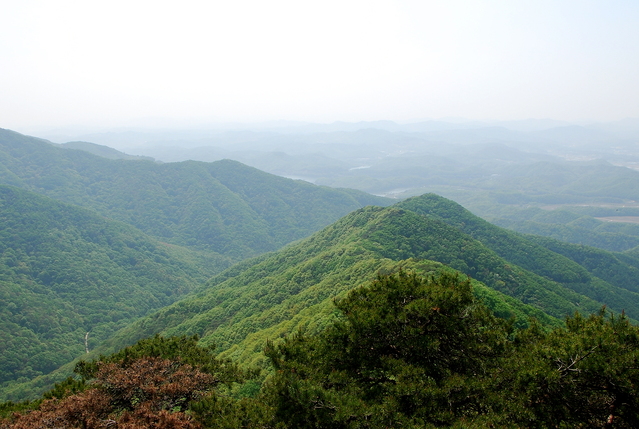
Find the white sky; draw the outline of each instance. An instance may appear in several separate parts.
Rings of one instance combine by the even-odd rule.
[[[322,122],[389,119],[399,121],[453,116],[479,120],[541,118],[606,121],[639,116],[639,1],[484,0],[398,1],[302,1],[187,1],[0,0],[0,127],[16,129],[38,126],[122,126],[147,118],[201,122],[291,120]]]

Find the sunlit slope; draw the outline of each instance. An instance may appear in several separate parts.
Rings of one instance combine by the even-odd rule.
[[[629,315],[636,318],[639,295],[595,278],[582,267],[569,259],[524,239],[502,241],[499,237],[494,237],[494,247],[513,246],[513,254],[534,250],[542,256],[534,272],[504,258],[485,244],[463,231],[440,220],[399,207],[367,207],[357,211],[310,237],[275,253],[239,264],[215,277],[198,292],[135,323],[120,333],[110,345],[115,348],[158,332],[165,335],[196,334],[202,336],[205,343],[215,343],[223,351],[244,361],[254,360],[267,338],[276,338],[302,327],[313,330],[321,329],[332,314],[332,299],[374,277],[376,272],[404,268],[427,272],[443,269],[455,269],[476,279],[476,291],[503,317],[515,316],[522,323],[531,315],[548,322],[579,311],[586,313],[597,312],[604,303],[618,311],[617,305],[609,304],[620,296],[631,300],[632,312],[626,308]],[[590,288],[602,293],[598,297]]]
[[[128,223],[151,235],[172,243],[211,250],[237,258],[243,258],[274,250],[291,241],[305,237],[354,210],[368,204],[387,205],[391,201],[357,191],[333,189],[271,175],[236,162],[227,160],[210,163],[190,161],[178,163],[160,164],[144,160],[116,160],[104,158],[79,150],[63,149],[41,140],[6,130],[0,130],[0,183],[17,186],[63,201],[92,209],[105,216]]]
[[[635,276],[637,272],[637,262],[626,256],[598,249],[564,243],[542,237],[526,236],[498,227],[474,215],[455,202],[433,194],[427,194],[400,202],[396,205],[431,218],[442,221],[473,237],[507,261],[545,278],[559,283],[566,288],[606,305],[617,312],[625,311],[631,318],[639,319],[639,278]],[[477,278],[481,278],[479,274],[474,274]]]
[[[0,385],[4,390],[12,381],[22,381],[51,371],[85,353],[85,336],[88,331],[87,343],[90,350],[134,319],[173,302],[231,264],[228,258],[211,252],[195,251],[160,242],[126,224],[106,219],[88,210],[56,201],[18,188],[0,185]]]

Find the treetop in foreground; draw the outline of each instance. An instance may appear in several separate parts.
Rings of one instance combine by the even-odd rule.
[[[86,389],[65,397],[64,388],[58,398],[41,403],[38,409],[0,423],[1,428],[69,427],[242,428],[434,428],[438,427],[619,428],[639,428],[639,328],[631,324],[624,314],[614,316],[605,309],[588,317],[577,314],[566,319],[565,326],[550,330],[532,320],[527,328],[517,329],[512,322],[495,317],[473,293],[470,281],[449,271],[426,277],[400,271],[394,274],[382,275],[366,286],[357,288],[335,303],[340,315],[324,330],[314,335],[298,332],[276,345],[267,342],[265,350],[273,368],[258,390],[224,389],[223,385],[246,380],[241,371],[223,371],[234,367],[215,357],[212,349],[198,346],[196,337],[151,338],[116,354],[77,367],[87,380]]]

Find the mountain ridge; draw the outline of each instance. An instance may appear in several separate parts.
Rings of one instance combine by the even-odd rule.
[[[430,218],[402,207],[400,203],[387,208],[368,207],[357,210],[312,236],[276,252],[247,261],[216,276],[188,297],[141,320],[126,328],[110,342],[110,347],[115,348],[158,332],[164,335],[200,335],[204,344],[217,344],[222,354],[250,362],[261,362],[258,351],[267,338],[280,338],[302,327],[314,331],[321,328],[331,316],[331,300],[364,282],[372,279],[376,273],[401,269],[429,271],[450,270],[473,277],[476,290],[504,317],[516,316],[518,323],[525,324],[528,316],[533,316],[550,323],[578,311],[597,312],[604,303],[589,288],[605,285],[611,288],[603,298],[622,292],[637,302],[639,295],[615,287],[593,276],[584,268],[556,252],[557,259],[578,269],[586,278],[579,288],[572,282],[561,283],[507,261],[476,239],[439,219]],[[527,244],[541,251],[551,252],[533,243]],[[619,313],[624,309],[609,305]],[[551,270],[543,266],[540,272]],[[627,314],[637,314],[637,308]],[[426,196],[426,200],[436,197]]]
[[[219,271],[231,265],[231,259],[218,254],[191,250],[163,243],[123,223],[107,219],[89,210],[64,203],[14,187],[0,185],[0,336],[0,385],[7,388],[7,383],[48,373],[63,364],[83,355],[88,348],[92,349],[134,319],[173,302]]]
[[[149,234],[171,243],[215,251],[239,259],[274,250],[289,242],[306,236],[353,210],[368,204],[390,204],[391,200],[373,196],[360,191],[332,189],[272,175],[230,160],[207,163],[193,161],[163,164],[142,160],[111,160],[78,150],[57,148],[45,141],[0,129],[0,183],[16,186],[69,203],[92,209],[104,216],[126,222]]]

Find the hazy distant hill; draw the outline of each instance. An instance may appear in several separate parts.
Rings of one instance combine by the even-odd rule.
[[[399,124],[388,121],[322,124],[273,124],[261,127],[254,125],[214,128],[206,130],[133,130],[98,134],[67,136],[121,148],[128,147],[133,153],[153,156],[162,161],[191,160],[213,161],[223,158],[235,159],[260,169],[282,175],[310,178],[319,183],[333,186],[352,187],[380,194],[395,190],[396,182],[402,182],[401,187],[410,189],[441,184],[431,173],[427,157],[448,157],[443,167],[452,171],[467,168],[479,171],[488,166],[487,174],[503,174],[498,168],[528,163],[533,160],[561,163],[567,160],[582,161],[601,159],[623,164],[639,161],[636,139],[639,134],[639,120],[627,119],[616,123],[581,125],[549,120],[504,121],[488,123],[464,121],[426,121],[409,124]],[[394,169],[394,182],[381,181],[376,168],[403,162],[408,166],[423,164],[422,174],[407,174],[403,169]],[[278,154],[294,161],[286,165],[281,164]],[[500,150],[483,150],[488,146],[494,146]],[[435,189],[414,191],[414,195]],[[448,185],[457,186],[459,181],[450,181]],[[372,170],[357,169],[366,165]]]
[[[368,204],[389,204],[388,200],[357,191],[332,189],[271,175],[233,161],[221,161],[213,163],[193,162],[158,164],[148,161],[110,160],[77,150],[64,150],[37,139],[6,130],[0,130],[0,183],[21,187],[63,201],[92,209],[105,216],[128,223],[149,234],[171,243],[211,250],[238,258],[242,258],[277,249],[288,242],[307,236],[353,210]]]
[[[0,386],[5,390],[13,382],[26,380],[51,371],[85,353],[85,334],[88,333],[88,347],[92,349],[132,320],[171,303],[230,264],[229,258],[209,252],[198,252],[160,242],[126,224],[106,219],[88,210],[59,202],[21,189],[0,185]]]
[[[398,268],[431,272],[450,267],[476,279],[476,290],[501,317],[515,316],[522,324],[532,315],[548,323],[578,311],[587,313],[598,311],[604,303],[618,313],[625,309],[630,317],[639,318],[639,298],[636,281],[625,285],[625,277],[608,276],[603,268],[622,270],[625,276],[636,272],[636,268],[603,251],[610,259],[595,267],[586,262],[565,256],[523,236],[494,226],[474,216],[455,203],[437,196],[428,195],[415,198],[388,208],[368,207],[352,213],[307,239],[274,253],[241,263],[215,277],[198,292],[133,324],[117,335],[110,345],[117,348],[158,332],[165,335],[196,334],[203,336],[205,343],[215,343],[227,354],[246,362],[260,359],[259,352],[267,338],[274,339],[303,327],[312,331],[320,330],[332,316],[332,299],[372,278],[379,271],[391,271]]]
[[[75,141],[73,142],[68,142],[60,145],[62,148],[82,150],[105,158],[112,159],[144,160],[150,161],[154,161],[154,158],[134,155],[129,155],[107,146],[94,144],[94,143],[79,141]]]
[[[598,220],[591,216],[578,213],[579,208],[569,207],[550,211],[537,208],[532,208],[521,210],[512,214],[504,214],[504,218],[492,219],[493,223],[519,232],[550,237],[566,242],[596,247],[610,251],[625,251],[639,246],[639,224],[615,222],[605,222]],[[626,214],[628,210],[613,208],[602,212],[601,215],[615,215]],[[629,215],[637,215],[631,211]]]

